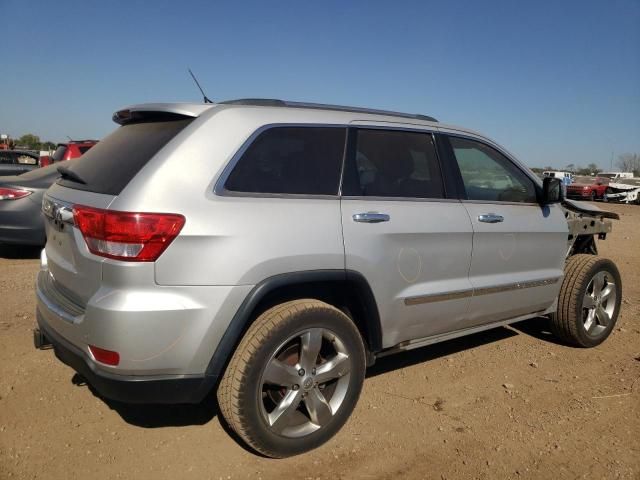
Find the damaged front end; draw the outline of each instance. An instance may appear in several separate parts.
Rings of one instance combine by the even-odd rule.
[[[615,213],[602,210],[592,203],[575,201],[565,199],[562,203],[569,229],[567,252],[567,257],[580,253],[597,255],[597,246],[595,240],[596,234],[598,239],[602,240],[606,239],[606,234],[612,231],[612,224],[611,219],[619,220],[619,215]]]
[[[625,179],[625,183],[613,183],[609,184],[605,197],[607,201],[614,202],[632,204],[640,204],[640,179],[634,178],[629,179]]]

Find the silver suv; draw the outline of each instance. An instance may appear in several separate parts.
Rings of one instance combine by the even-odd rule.
[[[618,316],[621,296],[620,276],[613,262],[596,256],[595,235],[604,238],[611,229],[610,215],[590,205],[564,201],[559,180],[547,178],[542,182],[498,144],[472,131],[439,123],[429,116],[273,100],[238,100],[213,104],[151,104],[131,106],[116,112],[113,118],[121,126],[72,165],[59,167],[61,179],[47,191],[43,204],[48,238],[37,280],[37,327],[33,333],[37,348],[52,345],[58,358],[83,375],[102,396],[126,402],[195,403],[216,388],[220,412],[233,430],[251,447],[266,456],[285,457],[315,448],[336,434],[353,410],[364,382],[366,366],[383,356],[534,317],[549,316],[554,330],[565,341],[585,348],[599,344],[610,334]]]

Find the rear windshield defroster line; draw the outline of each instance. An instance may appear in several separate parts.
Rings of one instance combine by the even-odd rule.
[[[112,195],[118,195],[152,157],[191,122],[194,120],[190,117],[177,120],[149,122],[129,124],[119,128],[102,140],[71,165],[66,168],[86,183],[73,182],[70,178],[62,178],[57,181],[60,185],[74,189]]]

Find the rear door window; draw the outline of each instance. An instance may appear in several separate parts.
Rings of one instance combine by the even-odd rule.
[[[71,165],[64,165],[86,183],[74,181],[68,178],[61,178],[58,183],[66,187],[98,193],[114,195],[119,195],[124,188],[152,157],[193,120],[193,118],[182,118],[174,120],[128,124],[119,128],[98,143]]]
[[[225,183],[225,189],[232,192],[280,194],[337,195],[346,134],[346,128],[334,127],[273,127],[260,133],[243,154],[231,172]]]
[[[359,129],[357,133],[356,150],[345,166],[343,195],[351,196],[398,197],[413,198],[444,198],[443,180],[432,135],[426,132],[416,132],[375,129]]]

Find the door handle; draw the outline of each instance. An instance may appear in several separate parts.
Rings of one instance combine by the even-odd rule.
[[[490,214],[483,214],[478,216],[478,220],[479,222],[488,223],[499,223],[504,221],[504,217],[493,213],[488,213]]]
[[[355,222],[368,223],[377,223],[386,222],[390,220],[390,215],[386,214],[374,212],[369,212],[363,213],[354,214],[352,218]]]

